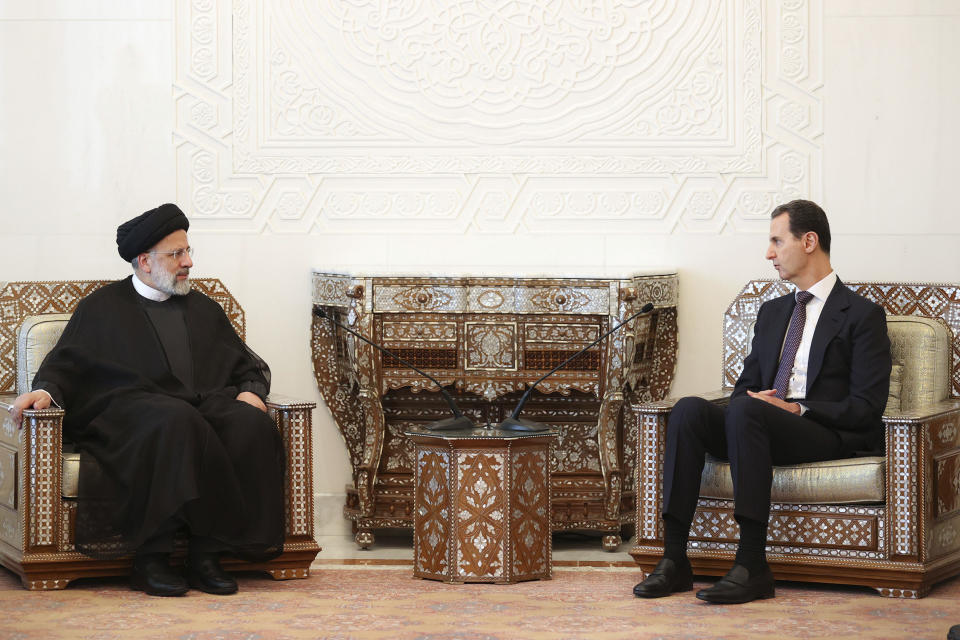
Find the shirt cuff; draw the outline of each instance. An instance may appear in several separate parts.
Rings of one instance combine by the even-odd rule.
[[[808,410],[809,412],[809,408],[803,404],[799,402],[797,402],[797,403],[800,408],[800,415],[803,416]]]

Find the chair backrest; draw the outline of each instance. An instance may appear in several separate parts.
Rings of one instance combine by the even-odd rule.
[[[909,411],[923,404],[950,398],[960,398],[960,285],[881,283],[846,283],[854,291],[881,305],[888,314],[887,321],[894,367],[891,377],[891,390],[887,411]],[[749,352],[756,315],[761,303],[793,291],[792,285],[783,281],[752,280],[743,288],[728,308],[724,316],[723,345],[723,388],[732,389],[740,373],[743,360]]]
[[[28,389],[36,369],[59,337],[67,321],[81,299],[112,281],[60,281],[56,282],[20,282],[0,283],[0,392],[21,392]],[[241,339],[245,339],[245,319],[243,310],[229,291],[217,278],[196,278],[191,280],[192,287],[218,302],[224,310]]]
[[[901,315],[887,317],[887,325],[893,363],[887,411],[911,411],[923,405],[938,402],[950,397],[950,368],[951,332],[945,322],[940,319]]]
[[[21,394],[31,390],[32,381],[39,367],[48,353],[53,349],[72,315],[68,313],[60,314],[51,313],[35,316],[29,316],[25,319],[18,332],[16,350],[16,375],[16,393]]]

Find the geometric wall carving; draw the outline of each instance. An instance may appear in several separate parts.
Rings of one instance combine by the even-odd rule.
[[[507,233],[522,229],[531,233],[582,232],[602,221],[604,232],[718,232],[729,224],[734,230],[763,231],[772,205],[798,196],[818,198],[821,184],[821,0],[605,0],[599,3],[529,0],[500,3],[466,0],[425,3],[388,0],[299,2],[291,0],[176,0],[176,65],[173,89],[178,196],[199,228],[300,233]]]
[[[478,0],[426,3],[383,0],[359,3],[344,0],[318,3],[234,0],[234,170],[272,173],[338,173],[549,172],[755,172],[759,167],[760,16],[737,15],[737,2],[726,0],[676,0],[672,2],[545,3],[539,0],[494,3]]]

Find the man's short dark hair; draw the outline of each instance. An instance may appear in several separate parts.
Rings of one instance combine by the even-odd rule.
[[[771,215],[771,219],[775,218],[784,213],[789,215],[789,228],[792,235],[799,240],[805,233],[813,231],[817,234],[821,248],[828,256],[830,252],[831,236],[826,214],[821,207],[812,201],[798,199],[780,205],[774,209]]]

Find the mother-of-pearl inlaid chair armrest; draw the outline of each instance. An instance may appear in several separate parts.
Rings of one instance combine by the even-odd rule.
[[[669,414],[672,410],[677,401],[681,400],[681,396],[677,396],[658,401],[646,402],[635,405],[634,409],[637,413],[656,414]],[[697,396],[722,406],[728,402],[731,394],[731,390],[721,389],[705,393],[698,393]]]
[[[935,418],[947,415],[954,412],[960,412],[960,401],[956,400],[943,400],[941,401],[918,405],[906,410],[893,410],[885,411],[883,415],[883,419],[885,423],[895,422],[902,423],[915,423],[919,424]]]

